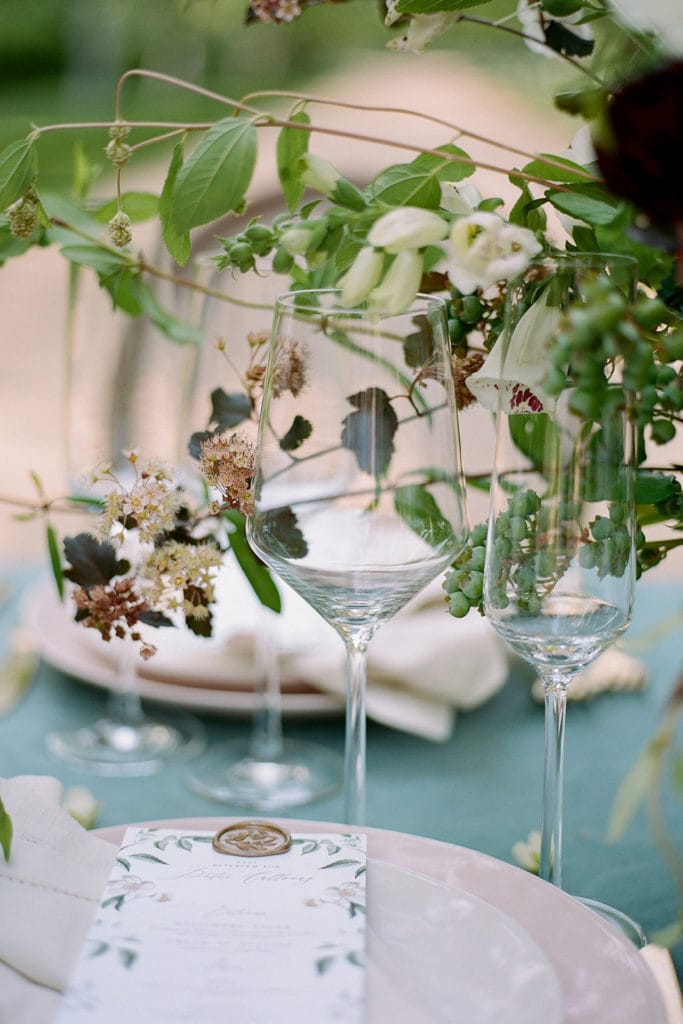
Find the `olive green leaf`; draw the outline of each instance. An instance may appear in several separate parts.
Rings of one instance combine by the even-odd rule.
[[[107,223],[119,211],[119,205],[128,216],[132,223],[139,223],[154,218],[159,211],[159,198],[152,193],[137,191],[133,191],[122,194],[120,204],[116,198],[99,207],[95,212],[96,219],[102,223]]]
[[[422,154],[410,163],[393,165],[380,173],[371,183],[368,189],[368,199],[397,206],[402,205],[410,205],[428,208],[437,208],[441,200],[441,191],[440,182],[445,181],[460,181],[473,173],[474,166],[463,149],[449,144],[438,149],[444,155]]]
[[[398,426],[398,419],[389,398],[384,390],[372,387],[348,397],[347,401],[357,410],[345,416],[342,426],[341,444],[345,448],[353,452],[361,470],[378,478],[387,472],[394,450],[393,439]]]
[[[281,598],[277,587],[268,568],[254,553],[247,542],[245,529],[247,524],[245,518],[238,510],[226,510],[223,514],[233,526],[233,530],[228,537],[230,546],[241,569],[259,601],[266,607],[277,613],[281,611]]]
[[[301,182],[297,166],[300,159],[308,150],[310,134],[307,130],[285,127],[281,131],[278,137],[276,150],[278,175],[288,209],[292,212],[296,209],[306,188]],[[290,121],[306,125],[310,125],[310,119],[304,111],[300,111],[288,117]]]
[[[256,157],[256,130],[252,120],[239,117],[231,117],[220,121],[207,131],[198,146],[178,171],[172,193],[172,214],[175,230],[181,236],[192,228],[211,222],[240,207],[253,173]]]
[[[59,597],[63,599],[65,589],[59,544],[56,532],[52,526],[48,524],[46,530],[46,538],[51,569],[56,584]]]
[[[483,5],[491,0],[398,0],[397,9],[400,13],[432,13],[448,11],[454,11]]]
[[[267,535],[270,548],[277,554],[289,559],[297,559],[305,557],[308,552],[308,547],[305,537],[298,525],[297,517],[290,507],[284,507],[261,513],[261,520],[260,531]]]
[[[184,147],[183,143],[178,143],[174,149],[168,172],[162,190],[159,201],[159,211],[162,229],[162,235],[163,241],[169,253],[179,266],[185,266],[190,256],[191,246],[189,227],[182,231],[177,230],[173,218],[174,205],[173,196],[177,177],[183,163]]]
[[[545,194],[549,200],[558,211],[593,225],[607,225],[613,222],[623,210],[623,203],[616,199],[602,186],[596,183],[575,184],[571,191],[550,190]]]
[[[25,140],[20,142],[10,144],[0,154],[0,209],[4,209],[22,196],[35,178],[37,171],[37,159],[35,150],[32,142]]]
[[[10,817],[4,806],[0,797],[0,847],[2,848],[5,860],[8,861],[10,857],[11,847],[13,832],[12,822]]]
[[[444,544],[452,542],[453,538],[453,531],[451,525],[441,512],[432,494],[422,485],[406,485],[396,489],[394,503],[397,513],[415,533],[431,546],[437,548]]]

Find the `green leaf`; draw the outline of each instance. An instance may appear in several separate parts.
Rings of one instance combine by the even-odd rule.
[[[460,10],[478,6],[482,6],[491,0],[398,0],[397,9],[400,13],[430,13]]]
[[[37,159],[35,150],[32,142],[26,140],[10,144],[0,154],[0,210],[4,209],[24,195],[37,174]]]
[[[586,88],[566,90],[557,93],[554,98],[555,105],[560,110],[571,115],[584,117],[587,121],[594,120],[604,109],[608,94],[602,86],[591,86]]]
[[[268,536],[268,546],[275,554],[287,559],[296,559],[305,557],[308,551],[308,547],[305,537],[299,528],[296,515],[289,506],[269,511],[260,514],[260,532]]]
[[[252,406],[248,395],[242,392],[227,393],[221,388],[216,388],[211,393],[211,414],[209,422],[214,425],[217,432],[223,432],[233,428],[251,417],[252,411]]]
[[[3,851],[5,862],[9,861],[11,851],[11,847],[13,832],[12,822],[10,817],[0,797],[0,846]]]
[[[407,485],[396,488],[394,503],[397,512],[413,531],[432,547],[437,548],[453,541],[453,533],[451,525],[441,512],[432,494],[422,485]]]
[[[179,344],[186,344],[201,345],[203,338],[203,331],[196,327],[181,320],[172,313],[162,307],[159,303],[154,290],[136,275],[131,282],[136,297],[142,311],[170,340]]]
[[[127,560],[118,560],[114,546],[107,542],[100,542],[90,534],[81,533],[73,537],[65,537],[64,542],[64,554],[71,567],[63,573],[65,577],[80,586],[86,588],[98,585],[105,585],[115,576],[123,574],[129,570],[130,564]]]
[[[192,228],[211,222],[240,207],[253,173],[256,157],[256,130],[252,121],[244,118],[231,117],[218,122],[208,131],[196,149],[178,171],[172,194],[173,221],[176,230],[181,236]]]
[[[294,419],[289,429],[279,442],[280,448],[284,451],[293,451],[299,448],[311,434],[313,429],[312,424],[304,417],[297,414]]]
[[[93,269],[99,274],[107,276],[116,273],[122,269],[129,269],[131,265],[130,257],[124,254],[119,255],[106,247],[93,244],[63,245],[61,252],[70,262]]]
[[[656,504],[669,499],[677,493],[677,481],[675,477],[658,472],[654,472],[646,470],[638,470],[636,479],[635,494],[635,503],[641,505]]]
[[[269,570],[250,548],[246,538],[246,524],[245,517],[236,510],[227,510],[223,514],[232,524],[234,529],[228,536],[230,546],[241,569],[259,601],[266,607],[277,613],[281,612],[281,597]]]
[[[130,859],[136,859],[159,864],[166,865],[169,863],[162,859],[152,854],[144,853],[134,853],[130,855]]]
[[[138,223],[154,218],[159,211],[160,200],[154,193],[134,191],[125,193],[121,197],[121,207],[133,223]],[[96,209],[94,213],[98,221],[106,224],[118,212],[119,206],[118,200],[114,199]]]
[[[174,149],[171,161],[159,201],[159,212],[162,228],[162,239],[169,253],[179,266],[185,266],[191,253],[191,243],[189,229],[182,231],[176,229],[173,218],[173,195],[178,174],[183,164],[184,146],[181,141]]]
[[[618,840],[625,832],[637,813],[645,798],[652,780],[652,774],[656,764],[656,756],[652,747],[648,746],[629,770],[622,780],[609,813],[606,832],[606,841],[611,842]]]
[[[587,183],[586,170],[574,162],[563,157],[558,157],[551,154],[542,154],[538,158],[525,165],[522,169],[524,173],[559,183]],[[511,180],[515,179],[514,171],[510,176]]]
[[[372,387],[348,397],[347,401],[357,410],[345,416],[342,425],[341,445],[345,448],[353,452],[361,470],[378,478],[385,474],[390,464],[394,449],[393,438],[398,426],[398,418],[385,391]]]
[[[565,191],[549,190],[545,195],[556,209],[563,213],[593,225],[607,225],[613,222],[623,209],[623,204],[598,183],[588,183],[583,185],[576,185],[571,192]]]
[[[437,208],[441,200],[440,181],[460,181],[472,174],[474,170],[473,164],[458,158],[467,158],[465,151],[455,146],[448,145],[438,148],[445,155],[441,158],[431,154],[422,154],[410,163],[393,165],[382,172],[372,181],[368,189],[368,198],[372,201],[378,201],[394,206],[410,205],[428,208]]]
[[[546,413],[534,413],[532,414],[514,414],[509,416],[508,420],[511,439],[517,448],[528,457],[534,466],[540,468],[547,462],[551,452],[558,451],[559,440],[556,426]]]
[[[48,524],[46,530],[46,537],[51,568],[55,581],[60,599],[64,599],[64,581],[59,544],[56,532],[52,526]]]
[[[297,170],[297,163],[308,150],[310,135],[309,131],[286,127],[281,130],[278,137],[276,150],[278,177],[288,209],[293,213],[299,203],[305,190],[305,186],[301,183],[299,174]],[[288,117],[291,122],[309,125],[311,120],[303,110]]]

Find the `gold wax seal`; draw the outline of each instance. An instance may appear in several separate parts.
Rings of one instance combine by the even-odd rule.
[[[270,856],[286,852],[291,847],[291,835],[284,829],[270,822],[254,820],[256,821],[241,821],[227,826],[217,832],[212,841],[213,848],[218,852],[235,856],[250,857]]]

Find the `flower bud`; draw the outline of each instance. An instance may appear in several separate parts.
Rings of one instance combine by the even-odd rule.
[[[448,225],[438,214],[424,208],[407,206],[394,209],[380,217],[375,223],[368,234],[368,242],[373,246],[384,249],[387,253],[394,254],[410,249],[418,249],[443,239],[448,232]]]
[[[306,153],[299,160],[300,180],[303,185],[310,187],[330,198],[342,177],[331,163],[311,153]]]
[[[383,254],[368,245],[360,250],[351,266],[339,283],[341,290],[341,300],[344,306],[352,306],[364,301],[379,282],[381,276],[383,264]]]
[[[112,243],[117,247],[122,248],[129,244],[132,240],[132,235],[130,218],[123,211],[119,210],[111,219],[108,224],[109,232]]]
[[[397,255],[381,283],[373,291],[369,297],[370,307],[379,314],[393,315],[399,313],[408,308],[419,289],[423,268],[422,256],[414,249],[406,249]]]

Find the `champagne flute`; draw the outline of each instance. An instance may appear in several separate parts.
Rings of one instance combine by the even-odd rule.
[[[627,291],[633,272],[631,261],[616,259],[606,266],[600,257],[577,255],[534,263],[523,280],[510,287],[506,307],[507,352],[502,368],[484,583],[484,611],[497,632],[540,673],[545,695],[545,736],[540,877],[562,886],[562,792],[567,691],[574,676],[616,640],[631,622],[635,577],[634,441],[624,391],[618,385],[608,386],[586,415],[574,389],[567,387],[556,400],[537,391],[529,412],[519,412],[518,345],[528,343],[530,326],[539,351],[552,349],[568,311],[584,303],[586,289],[609,277],[615,287],[625,278]],[[640,943],[640,927],[615,908],[584,900]]]
[[[464,546],[467,532],[463,479],[444,301],[419,295],[407,311],[398,314],[341,305],[338,290],[322,289],[286,293],[277,299],[259,425],[254,486],[255,510],[248,520],[248,537],[257,554],[340,634],[347,651],[347,696],[344,783],[345,822],[363,824],[365,810],[365,691],[367,647],[376,630],[451,563]]]

